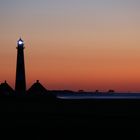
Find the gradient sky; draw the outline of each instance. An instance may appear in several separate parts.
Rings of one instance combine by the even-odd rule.
[[[33,82],[38,79],[49,89],[65,89],[78,90],[82,89],[90,91],[91,89],[93,91],[97,89],[104,91],[111,89],[118,91],[140,91],[140,0],[0,0],[0,82],[2,82],[6,79],[10,85],[14,87],[15,82],[16,60],[16,47],[18,38],[22,37],[25,42],[25,51],[27,84],[29,88]]]

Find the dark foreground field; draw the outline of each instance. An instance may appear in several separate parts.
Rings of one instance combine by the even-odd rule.
[[[52,99],[50,100],[45,97],[4,97],[0,99],[0,128],[15,128],[23,127],[27,128],[31,127],[38,128],[59,129],[65,129],[63,128],[69,129],[74,128],[78,129],[97,128],[135,128],[140,126],[140,100],[133,99],[125,100],[118,99],[110,100],[105,99],[95,100],[94,99],[90,100],[72,100]]]

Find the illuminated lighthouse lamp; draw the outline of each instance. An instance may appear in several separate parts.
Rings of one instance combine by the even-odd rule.
[[[21,38],[20,40],[19,38],[18,45],[23,45],[24,43]]]

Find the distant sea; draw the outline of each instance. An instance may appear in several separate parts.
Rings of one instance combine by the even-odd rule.
[[[62,99],[68,100],[73,99],[77,100],[80,99],[84,100],[89,99],[140,99],[140,93],[64,93],[66,94],[61,93],[59,94],[57,94],[57,98]]]

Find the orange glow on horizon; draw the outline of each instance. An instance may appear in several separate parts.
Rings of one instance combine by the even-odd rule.
[[[112,88],[116,91],[132,91],[140,92],[140,40],[139,42],[140,28],[139,24],[140,22],[139,13],[140,11],[139,2],[134,0],[130,2],[118,1],[110,1],[110,3],[103,1],[88,1],[90,0],[83,1],[77,0],[65,1],[63,0],[54,2],[49,0],[40,2],[31,0],[28,2],[15,2],[11,3],[5,2],[0,2],[0,15],[1,21],[0,28],[1,32],[0,37],[0,49],[1,47],[0,56],[0,82],[7,80],[10,85],[14,88],[15,84],[16,62],[16,47],[18,38],[21,36],[25,43],[25,55],[26,75],[27,85],[28,89],[37,79],[48,89],[60,89],[79,90],[81,89],[91,91],[99,90],[103,91],[107,91]],[[34,5],[31,5],[33,1]]]

